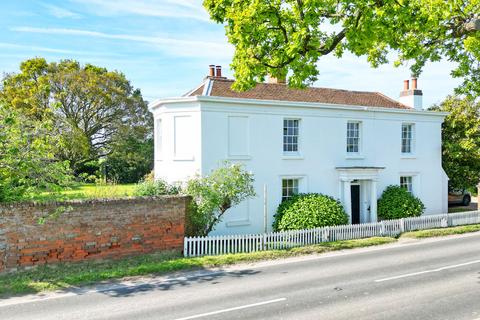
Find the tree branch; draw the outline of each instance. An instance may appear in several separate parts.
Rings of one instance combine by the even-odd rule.
[[[327,47],[324,43],[318,50],[318,52],[323,55],[324,55],[328,54],[334,50],[337,46],[345,37],[346,33],[346,29],[343,29],[343,30],[333,37],[333,40]]]

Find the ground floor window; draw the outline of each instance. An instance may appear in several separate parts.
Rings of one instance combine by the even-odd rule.
[[[408,192],[412,193],[413,191],[413,189],[412,176],[401,176],[400,179],[400,185],[401,187],[406,189]]]
[[[299,179],[297,178],[290,178],[288,179],[282,179],[282,201],[286,200],[290,198],[294,195],[299,193]]]

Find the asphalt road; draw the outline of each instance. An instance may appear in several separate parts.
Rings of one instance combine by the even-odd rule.
[[[90,319],[323,319],[392,319],[457,319],[480,320],[480,233],[465,236],[343,252],[328,255],[257,264],[206,274],[167,279],[162,278],[142,279],[133,282],[101,287],[90,291],[80,290],[63,294],[5,299],[0,301],[0,319]]]

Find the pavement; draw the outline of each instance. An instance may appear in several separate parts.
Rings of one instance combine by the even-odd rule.
[[[464,235],[422,240],[410,240],[388,245],[335,252],[327,254],[233,266],[225,269],[207,270],[172,275],[164,277],[136,278],[116,283],[109,283],[89,288],[79,288],[64,292],[0,299],[0,319],[70,319],[170,319],[174,320],[203,319],[365,319],[373,320],[378,319],[437,319],[480,320],[480,232]]]
[[[474,197],[472,196],[469,206],[457,205],[455,204],[449,205],[449,212],[455,212],[470,211],[474,211],[478,210],[479,206],[478,205],[478,197]]]

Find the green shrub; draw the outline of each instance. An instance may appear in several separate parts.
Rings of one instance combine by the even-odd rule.
[[[420,216],[424,212],[425,208],[424,204],[422,203],[420,199],[414,196],[403,187],[392,185],[386,188],[382,194],[381,198],[378,201],[378,217],[383,220],[390,219],[396,219]]]
[[[155,181],[145,181],[136,185],[134,193],[137,196],[149,196],[170,195],[180,194],[180,187],[173,185],[169,184],[162,180],[157,180]]]
[[[297,195],[281,203],[278,208],[273,225],[274,230],[278,231],[287,230],[309,229],[313,228],[346,224],[348,223],[348,217],[341,203],[337,200],[325,195],[312,193],[310,194],[303,194]]]
[[[188,235],[207,236],[222,219],[228,209],[237,205],[243,201],[256,195],[253,185],[254,181],[253,174],[245,170],[241,164],[232,164],[228,162],[223,162],[219,167],[215,169],[207,176],[197,176],[190,179],[187,183],[184,193],[191,196],[193,202],[187,214],[187,225],[186,229]]]

